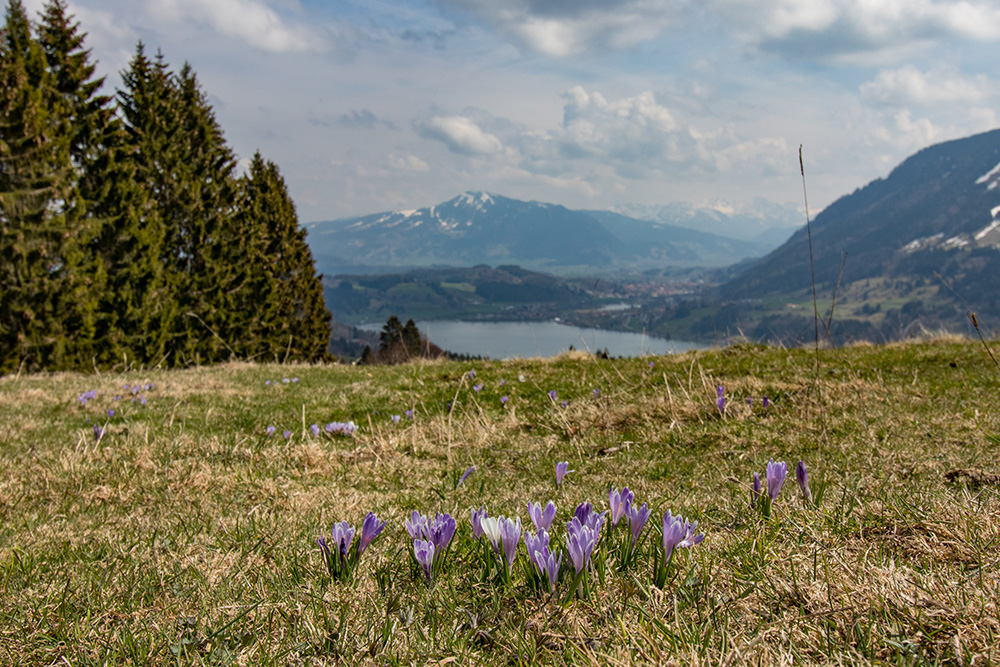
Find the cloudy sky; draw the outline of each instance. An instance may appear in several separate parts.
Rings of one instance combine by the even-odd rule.
[[[742,207],[760,196],[779,203],[803,201],[797,153],[803,144],[811,212],[881,175],[916,150],[938,142],[996,128],[1000,123],[1000,2],[980,0],[68,0],[110,88],[116,88],[139,39],[176,69],[187,60],[197,73],[233,150],[244,160],[257,150],[280,166],[304,222],[431,205],[470,189],[588,209],[681,201]],[[44,0],[24,0],[33,14]]]

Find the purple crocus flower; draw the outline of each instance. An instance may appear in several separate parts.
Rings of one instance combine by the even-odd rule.
[[[509,398],[508,396],[504,395],[500,397],[500,401],[502,405],[504,405],[508,402]]]
[[[555,465],[555,471],[557,487],[560,486],[562,482],[565,475],[574,471],[568,470],[569,462],[557,462]]]
[[[574,513],[574,518],[578,520],[583,525],[588,527],[595,532],[599,530],[604,521],[607,511],[600,513],[596,512],[591,502],[586,502],[578,505]]]
[[[469,379],[475,379],[476,375],[476,371],[472,370],[468,372],[467,375]]]
[[[503,387],[504,386],[506,385],[506,381],[505,379],[501,379],[499,382],[499,386]]]
[[[762,400],[762,405],[764,409],[767,409],[769,405],[769,400],[767,396],[765,395]]]
[[[266,429],[266,432],[267,436],[272,436],[274,433],[276,429],[273,425],[269,425]]]
[[[615,487],[612,487],[609,494],[609,503],[611,519],[611,527],[615,529],[619,522],[626,514],[630,505],[634,499],[634,494],[625,486],[620,493]]]
[[[289,378],[286,377],[282,379],[282,383],[284,383],[286,384],[290,382]]]
[[[471,520],[473,536],[477,538],[481,537],[484,533],[481,523],[483,519],[488,518],[488,513],[486,509],[481,506],[478,510],[476,509],[471,510]]]
[[[362,524],[361,533],[357,549],[357,556],[360,557],[370,544],[382,531],[386,524],[385,520],[380,522],[377,516],[373,512],[369,512],[365,517]]]
[[[285,440],[289,440],[292,435],[292,431],[286,429],[286,430],[283,431],[283,436]]]
[[[334,523],[332,529],[332,545],[338,552],[342,558],[346,558],[350,545],[354,539],[355,530],[351,528],[347,521],[343,521],[338,523]]]
[[[407,418],[412,420],[414,414],[412,409],[407,409],[404,414]]]
[[[313,436],[319,436],[320,432],[320,427],[316,424],[312,424],[310,427],[311,433],[312,431]]]
[[[537,530],[549,530],[556,514],[556,505],[550,500],[543,510],[541,503],[529,503],[528,508],[529,516]]]
[[[564,400],[560,402],[560,406],[563,408],[569,407],[568,406],[568,401]]]
[[[724,394],[724,387],[720,385],[721,386],[717,386],[717,407],[721,414],[725,411],[726,401]]]
[[[631,503],[628,509],[628,521],[632,536],[632,546],[634,547],[638,540],[640,534],[651,513],[646,503],[643,503],[637,510]]]
[[[669,510],[664,514],[663,529],[664,566],[670,563],[674,548],[686,548],[697,544],[703,541],[705,534],[695,534],[697,523],[684,520],[681,515],[673,516]]]
[[[809,487],[808,478],[808,472],[804,461],[800,460],[796,467],[796,480],[801,490],[806,503],[812,503],[812,495]]]
[[[404,519],[404,524],[408,534],[412,540],[417,540],[422,536],[423,530],[427,522],[426,516],[421,515],[418,511],[413,510],[409,519]]]
[[[107,416],[110,418],[114,416],[115,414],[115,410],[112,409],[108,409],[107,412]]]
[[[537,566],[538,564],[535,559],[536,556],[543,548],[547,550],[550,542],[550,535],[543,529],[539,529],[534,536],[530,531],[525,530],[523,538],[530,561]]]
[[[477,393],[481,391],[483,389],[483,385],[481,383],[473,386],[473,390],[477,392]]]
[[[595,388],[592,393],[593,398],[595,398],[595,399],[600,397],[600,392],[599,388]]]
[[[553,403],[555,402],[557,396],[557,392],[553,389],[548,392],[548,396]]]
[[[519,516],[512,519],[501,517],[498,522],[505,559],[508,569],[508,574],[512,571],[516,554],[517,545],[521,537],[522,528]]]
[[[772,458],[767,465],[766,471],[767,489],[768,495],[773,502],[776,499],[787,474],[787,466],[785,462],[775,463]]]
[[[599,537],[598,532],[583,524],[575,515],[568,524],[566,542],[568,551],[578,576],[588,564]]]
[[[434,559],[435,561],[435,548],[433,542],[415,539],[413,543],[415,560],[422,569],[427,579],[428,583],[432,582]]]
[[[653,361],[649,361],[648,364],[649,368],[652,369],[653,369],[655,365]]]
[[[458,482],[456,486],[461,486],[468,477],[475,472],[475,465],[472,465],[463,473]]]
[[[444,552],[447,548],[455,532],[457,525],[455,519],[446,513],[444,514],[437,514],[433,522],[427,521],[423,524],[423,529],[428,538],[434,545],[437,552],[443,557]]]
[[[755,472],[753,475],[753,482],[751,496],[753,505],[756,505],[760,496],[761,490],[761,481],[759,473]]]
[[[106,430],[98,424],[94,424],[93,427],[94,436],[97,441],[100,441],[105,434]]]
[[[398,424],[400,421],[401,417],[397,414],[393,414],[391,417],[391,421],[392,420],[394,424]]]
[[[266,380],[265,382],[265,386],[270,386],[271,384],[271,380]]]
[[[547,545],[533,554],[532,560],[540,574],[547,577],[549,584],[549,592],[554,592],[557,579],[562,560],[561,552],[556,559],[556,553],[551,552]]]

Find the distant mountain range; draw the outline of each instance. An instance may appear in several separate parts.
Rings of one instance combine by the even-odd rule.
[[[537,270],[595,272],[617,269],[662,268],[672,266],[725,266],[766,253],[790,233],[787,211],[780,209],[774,226],[785,231],[781,238],[766,237],[761,215],[754,219],[751,238],[736,238],[690,228],[710,219],[716,229],[746,227],[749,217],[676,206],[672,214],[665,208],[642,211],[652,219],[642,219],[612,211],[574,211],[559,205],[522,201],[483,192],[468,192],[438,205],[416,210],[378,213],[366,216],[306,224],[308,238],[318,270],[328,275],[338,273],[387,273],[404,268],[516,264]],[[675,219],[689,224],[683,226],[669,221]]]

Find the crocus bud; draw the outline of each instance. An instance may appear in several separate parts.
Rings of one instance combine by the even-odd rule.
[[[807,504],[812,502],[812,496],[808,482],[808,472],[805,463],[800,460],[797,465],[796,470],[796,479],[801,490],[805,501]]]

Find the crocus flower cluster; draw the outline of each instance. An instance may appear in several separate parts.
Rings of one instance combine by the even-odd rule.
[[[345,521],[334,523],[332,530],[332,538],[329,542],[322,537],[317,540],[330,576],[334,579],[344,581],[351,579],[354,573],[362,555],[371,543],[382,531],[386,525],[386,521],[380,521],[373,512],[369,512],[363,521],[360,534],[355,547],[351,548],[355,535],[355,530]]]
[[[347,422],[333,422],[326,424],[325,431],[329,434],[353,435],[353,433],[357,431],[358,427],[352,420]]]
[[[435,515],[434,519],[430,520],[425,516],[414,510],[409,518],[404,521],[406,530],[413,542],[414,557],[427,579],[428,584],[432,584],[441,569],[456,528],[456,520],[447,513]]]

